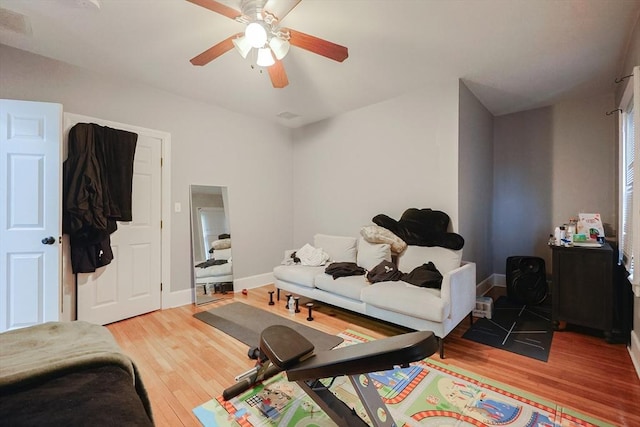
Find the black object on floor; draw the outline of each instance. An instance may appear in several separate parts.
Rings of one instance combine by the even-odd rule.
[[[270,312],[262,310],[240,302],[234,302],[205,311],[194,313],[194,317],[216,328],[251,347],[256,346],[259,342],[260,334],[262,330],[271,325],[284,325],[296,330],[314,344],[317,350],[330,350],[344,340],[336,335],[331,335]]]
[[[548,294],[548,284],[547,284],[545,263],[544,259],[538,257],[524,256],[512,256],[507,258],[506,267],[507,297],[511,302],[533,305],[541,304],[546,298]]]
[[[501,296],[494,304],[492,319],[482,318],[477,319],[469,329],[464,333],[463,338],[546,362],[548,358],[553,335],[550,297],[546,300],[544,305],[528,305],[511,302],[507,297]]]

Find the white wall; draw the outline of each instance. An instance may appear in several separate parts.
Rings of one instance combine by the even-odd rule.
[[[234,274],[239,279],[268,272],[281,257],[281,249],[292,245],[292,152],[290,131],[283,127],[178,96],[127,80],[104,76],[84,69],[0,45],[0,98],[55,102],[63,104],[65,111],[167,132],[171,133],[171,207],[178,201],[184,207],[180,213],[173,213],[171,219],[171,267],[170,290],[175,291],[189,289],[191,276],[189,214],[189,184],[229,186],[230,225],[234,236]]]
[[[493,116],[479,101],[463,82],[460,82],[459,107],[459,201],[460,234],[465,238],[464,255],[465,260],[473,260],[476,264],[476,279],[477,283],[490,278],[494,272],[493,268],[492,223],[493,171],[494,166],[493,155]]]
[[[381,212],[397,220],[408,207],[440,209],[450,215],[454,230],[457,230],[458,212],[458,79],[451,79],[446,81],[431,82],[428,86],[415,89],[412,93],[350,112],[294,131],[293,215],[294,245],[298,247],[311,241],[314,234],[319,233],[358,236],[361,226],[372,224],[371,219]]]

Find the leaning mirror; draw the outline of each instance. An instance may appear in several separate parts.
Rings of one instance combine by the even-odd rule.
[[[196,304],[202,304],[218,300],[221,295],[233,290],[233,277],[231,239],[228,217],[227,187],[217,186],[191,185],[190,192],[191,230],[193,277],[193,284]]]

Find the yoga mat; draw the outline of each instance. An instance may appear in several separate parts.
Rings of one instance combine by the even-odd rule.
[[[194,314],[194,317],[216,328],[251,347],[258,346],[261,331],[271,325],[282,325],[287,326],[295,330],[312,342],[317,350],[328,350],[343,342],[341,337],[328,334],[278,315],[240,302],[235,302]],[[303,313],[297,313],[296,316],[303,316]]]
[[[502,295],[494,304],[492,319],[483,318],[477,319],[471,327],[464,333],[463,338],[546,362],[548,360],[553,334],[553,330],[551,318],[551,305],[547,303],[543,305],[526,305],[512,302]]]

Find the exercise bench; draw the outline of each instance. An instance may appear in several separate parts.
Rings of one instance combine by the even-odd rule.
[[[276,325],[265,328],[261,333],[259,346],[260,352],[255,367],[235,378],[238,382],[223,392],[223,399],[228,400],[281,371],[285,371],[289,381],[295,381],[320,407],[340,427],[368,426],[349,406],[335,396],[329,389],[336,377],[348,376],[366,411],[373,425],[377,427],[391,427],[396,426],[368,373],[389,370],[397,366],[406,367],[412,362],[421,360],[434,354],[438,349],[438,340],[431,331],[418,331],[378,340],[338,348],[331,350],[315,352],[313,344],[298,332],[286,326]],[[331,381],[320,381],[331,377]]]

